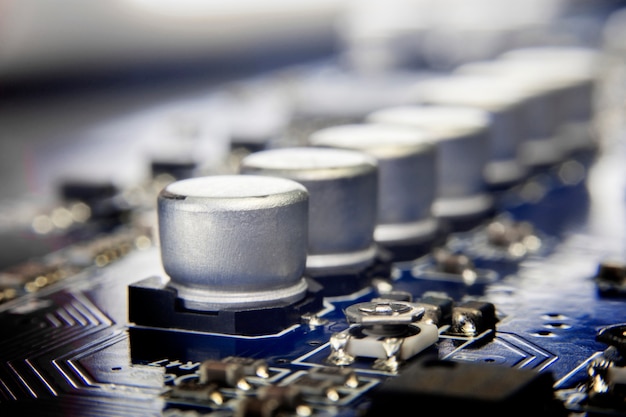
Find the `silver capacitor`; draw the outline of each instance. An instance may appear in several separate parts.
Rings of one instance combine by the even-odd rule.
[[[487,111],[491,114],[490,141],[488,148],[484,151],[488,158],[484,171],[485,180],[490,188],[496,189],[509,187],[522,181],[528,174],[528,169],[524,166],[519,149],[526,137],[524,125],[524,110],[528,99],[510,84],[492,77],[477,75],[450,74],[416,83],[413,89],[413,96],[416,104],[446,106],[467,106]]]
[[[555,98],[559,121],[557,132],[558,140],[566,156],[578,151],[597,147],[592,132],[596,101],[596,97],[603,61],[602,51],[594,47],[582,46],[555,46],[546,46],[522,47],[507,51],[500,55],[498,59],[511,65],[517,64],[535,66],[536,76],[549,80],[554,84],[556,93]]]
[[[559,132],[564,120],[564,109],[568,106],[563,103],[568,91],[572,85],[566,78],[546,62],[533,62],[522,60],[501,58],[488,61],[468,63],[456,68],[455,73],[460,75],[483,76],[489,77],[493,82],[504,83],[525,98],[525,104],[522,109],[521,122],[519,129],[523,137],[518,150],[520,161],[531,172],[560,162],[565,158],[566,150],[558,136]]]
[[[308,228],[308,193],[302,184],[286,179],[260,176],[217,175],[180,180],[167,185],[158,196],[158,225],[163,268],[170,279],[169,286],[176,289],[186,308],[198,310],[218,310],[229,308],[271,306],[295,302],[303,298],[307,290],[307,284],[303,277],[307,250]]]
[[[374,239],[374,229],[376,224],[378,188],[377,179],[378,175],[376,159],[362,152],[341,149],[306,147],[295,147],[291,148],[279,148],[252,153],[241,161],[240,174],[266,175],[286,178],[296,181],[305,186],[309,194],[309,238],[307,262],[307,270],[314,276],[326,273],[331,273],[347,269],[362,269],[374,263],[377,251]]]
[[[406,127],[365,123],[333,126],[318,130],[309,137],[309,144],[314,146],[350,149],[368,153],[378,161],[378,204],[377,225],[374,232],[375,241],[386,247],[409,245],[420,242],[426,242],[434,238],[439,232],[439,222],[432,212],[436,194],[436,171],[437,149],[429,133]]]
[[[376,111],[367,116],[366,120],[373,123],[396,125],[429,131],[438,148],[437,171],[437,190],[433,210],[436,217],[451,220],[483,217],[492,210],[494,202],[485,180],[484,173],[489,159],[491,119],[490,113],[479,108],[449,105],[437,105],[425,106],[416,105],[392,107]]]

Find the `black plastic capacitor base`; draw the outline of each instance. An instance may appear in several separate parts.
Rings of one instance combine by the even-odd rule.
[[[388,253],[388,257],[394,262],[405,262],[412,261],[428,254],[434,248],[444,244],[450,232],[446,225],[441,224],[436,234],[420,240],[416,241],[397,243],[390,243],[381,244]]]
[[[380,278],[389,279],[392,269],[391,254],[386,250],[382,248],[378,248],[377,254],[372,264],[364,268],[353,269],[345,268],[341,270],[337,270],[330,273],[326,271],[322,271],[317,274],[309,272],[310,277],[312,278],[322,286],[322,292],[324,297],[335,297],[349,295],[369,287],[375,278]]]
[[[303,299],[294,303],[279,303],[269,307],[229,308],[213,311],[203,311],[187,309],[178,297],[176,289],[166,286],[167,282],[160,277],[150,277],[128,286],[128,294],[129,322],[140,326],[167,329],[176,329],[235,335],[254,336],[275,334],[301,321],[301,316],[306,313],[316,313],[323,308],[322,288],[314,279],[307,278],[308,289]]]

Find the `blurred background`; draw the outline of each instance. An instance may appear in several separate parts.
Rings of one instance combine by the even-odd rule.
[[[167,163],[183,165],[191,157],[217,172],[226,172],[233,144],[242,144],[251,149],[268,141],[306,133],[302,123],[293,131],[294,120],[322,112],[327,121],[352,120],[353,115],[387,104],[403,102],[407,85],[431,74],[451,71],[464,63],[492,58],[510,49],[539,45],[567,45],[609,49],[619,54],[623,47],[626,20],[621,12],[626,2],[615,0],[529,0],[514,2],[498,0],[235,0],[113,0],[91,3],[80,0],[0,0],[0,172],[3,188],[0,200],[0,227],[6,229],[22,222],[29,223],[36,213],[58,201],[60,184],[68,180],[109,181],[123,189],[139,183]],[[309,116],[310,130],[318,127]],[[368,79],[367,89],[360,81]]]

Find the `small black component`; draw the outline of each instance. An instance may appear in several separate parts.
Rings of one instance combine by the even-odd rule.
[[[303,400],[301,391],[297,388],[293,386],[278,386],[271,385],[259,387],[256,397],[247,397],[238,402],[234,410],[233,417],[273,417],[283,415],[296,415],[298,409],[304,408],[308,409]]]
[[[479,335],[488,330],[494,330],[498,321],[494,304],[488,302],[476,301],[466,301],[468,302],[457,303],[452,309],[452,317],[450,333],[471,337]]]
[[[61,198],[67,201],[81,201],[89,205],[96,201],[101,201],[105,199],[113,197],[118,194],[119,190],[113,183],[107,182],[90,181],[84,180],[67,180],[59,185],[59,191]]]
[[[452,311],[454,304],[452,297],[429,295],[424,295],[414,302],[425,308],[424,318],[430,320],[438,326],[451,323],[452,315]]]
[[[239,135],[233,135],[230,139],[230,143],[231,151],[235,152],[240,151],[244,151],[247,153],[252,153],[261,151],[267,149],[267,144],[273,139],[269,138],[249,138]]]
[[[189,160],[177,160],[173,159],[169,160],[161,159],[156,159],[150,162],[151,175],[154,178],[164,174],[172,176],[176,180],[190,178],[195,175],[198,165],[195,161]]]
[[[220,386],[232,387],[236,387],[244,377],[244,368],[242,365],[235,363],[231,363],[214,360],[206,360],[200,365],[199,374],[200,372],[199,380],[201,384],[216,384]]]
[[[453,253],[446,249],[438,248],[433,251],[433,256],[436,263],[436,269],[440,272],[449,274],[462,275],[469,270],[474,270],[474,265],[471,259],[467,255],[461,254]]]
[[[105,226],[114,227],[121,223],[125,222],[130,209],[120,198],[121,193],[117,186],[109,181],[85,180],[64,180],[59,186],[59,195],[64,201],[71,202],[81,202],[87,205],[91,209],[90,219],[101,223]]]
[[[351,369],[338,367],[321,367],[317,368],[313,368],[308,372],[308,376],[312,379],[328,380],[337,386],[344,386],[354,388],[358,385],[358,378],[355,372]]]
[[[598,266],[596,274],[593,278],[596,284],[598,292],[603,296],[612,297],[626,297],[626,263],[614,260],[606,260],[601,262]]]
[[[602,355],[595,358],[587,364],[586,372],[587,376],[587,380],[585,384],[585,389],[587,396],[587,404],[594,408],[603,410],[608,415],[613,413],[622,415],[626,409],[626,404],[623,399],[626,398],[626,369],[624,366],[624,358],[620,351],[613,344],[604,351]],[[615,336],[615,332],[624,330],[625,326],[621,325],[619,326],[613,326],[607,331]],[[603,334],[603,339],[612,339],[612,336]]]
[[[201,402],[210,401],[219,404],[223,400],[216,384],[206,384],[198,383],[197,379],[192,381],[186,381],[177,385],[174,385],[169,392],[169,397],[177,399],[197,401]]]
[[[429,410],[436,410],[437,415],[469,415],[474,413],[483,417],[522,416],[562,417],[567,415],[565,407],[555,397],[553,387],[554,381],[553,374],[546,372],[540,373],[532,370],[511,368],[501,365],[441,360],[435,357],[427,356],[405,368],[401,374],[386,381],[370,392],[371,405],[365,413],[365,417],[384,417],[396,415],[417,415]]]
[[[320,311],[323,307],[321,292],[321,286],[313,280],[307,278],[308,284],[307,293],[303,299],[296,303],[267,307],[232,309],[225,309],[217,311],[200,311],[185,309],[177,298],[177,291],[169,286],[159,277],[151,277],[128,286],[129,312],[129,322],[141,326],[163,329],[177,329],[252,336],[274,334],[301,322],[301,316],[305,313],[312,313]]]
[[[234,356],[229,356],[221,360],[223,363],[230,364],[235,364],[242,367],[245,376],[255,376],[265,378],[269,377],[268,363],[263,359],[258,359],[246,357]]]
[[[517,222],[507,218],[503,218],[490,222],[486,227],[486,231],[488,242],[496,247],[507,248],[512,244],[522,242],[526,238],[534,235],[534,227],[530,222],[522,221]]]
[[[597,334],[595,339],[598,341],[604,343],[615,348],[619,352],[622,357],[626,357],[626,323],[621,323],[602,328]]]

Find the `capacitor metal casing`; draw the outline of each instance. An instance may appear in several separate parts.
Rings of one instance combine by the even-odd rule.
[[[512,85],[496,78],[475,74],[470,75],[462,74],[451,74],[416,83],[413,89],[414,104],[423,105],[473,107],[490,113],[491,117],[489,131],[490,138],[488,148],[485,154],[489,156],[484,169],[484,178],[488,186],[493,189],[500,189],[509,187],[519,183],[527,177],[529,169],[525,166],[520,153],[520,147],[526,138],[525,115],[524,113],[528,99],[527,95],[522,94]]]
[[[579,118],[584,114],[589,114],[589,84],[590,80],[583,70],[571,70],[577,66],[566,59],[555,61],[546,57],[542,59],[528,59],[515,55],[503,55],[502,57],[489,61],[464,64],[455,70],[456,75],[488,76],[493,82],[504,83],[526,98],[520,129],[524,136],[519,148],[519,156],[524,166],[531,171],[537,171],[563,161],[572,150],[580,146],[579,141],[585,142],[589,139],[582,138],[562,137],[562,128],[574,119]]]
[[[309,196],[304,186],[288,179],[259,176],[217,175],[180,180],[167,185],[158,196],[158,224],[162,265],[170,280],[168,286],[175,289],[185,308],[197,310],[213,310],[268,306],[297,301],[303,298],[307,290],[307,284],[303,277],[307,253]]]
[[[309,194],[309,238],[306,270],[308,274],[314,277],[323,274],[342,273],[340,271],[364,269],[375,261],[377,249],[374,239],[374,232],[377,216],[378,182],[378,168],[376,159],[366,153],[349,150],[311,147],[292,147],[290,148],[279,148],[256,152],[245,157],[240,163],[240,173],[245,174],[274,176],[286,178],[296,181],[305,186]]]
[[[487,188],[484,173],[489,158],[491,117],[488,112],[479,108],[449,105],[437,105],[425,106],[416,105],[392,107],[370,113],[366,119],[373,123],[395,125],[426,130],[430,133],[438,149],[436,198],[433,207],[434,215],[449,222],[472,217],[481,218],[493,209],[494,200]]]
[[[556,46],[545,46],[523,47],[512,49],[501,54],[498,60],[509,65],[517,65],[529,68],[538,78],[553,84],[555,92],[554,98],[558,122],[556,130],[557,139],[565,156],[596,147],[593,131],[593,122],[596,104],[596,92],[600,76],[600,70],[602,62],[602,52],[596,48],[585,46]]]
[[[429,133],[411,128],[370,123],[338,125],[321,129],[309,136],[309,144],[313,146],[349,149],[365,152],[374,157],[378,163],[378,199],[377,224],[374,233],[374,240],[386,248],[409,246],[422,242],[428,242],[436,238],[441,230],[439,222],[433,213],[433,204],[436,196],[437,156],[437,149]],[[412,256],[405,253],[401,258]]]

